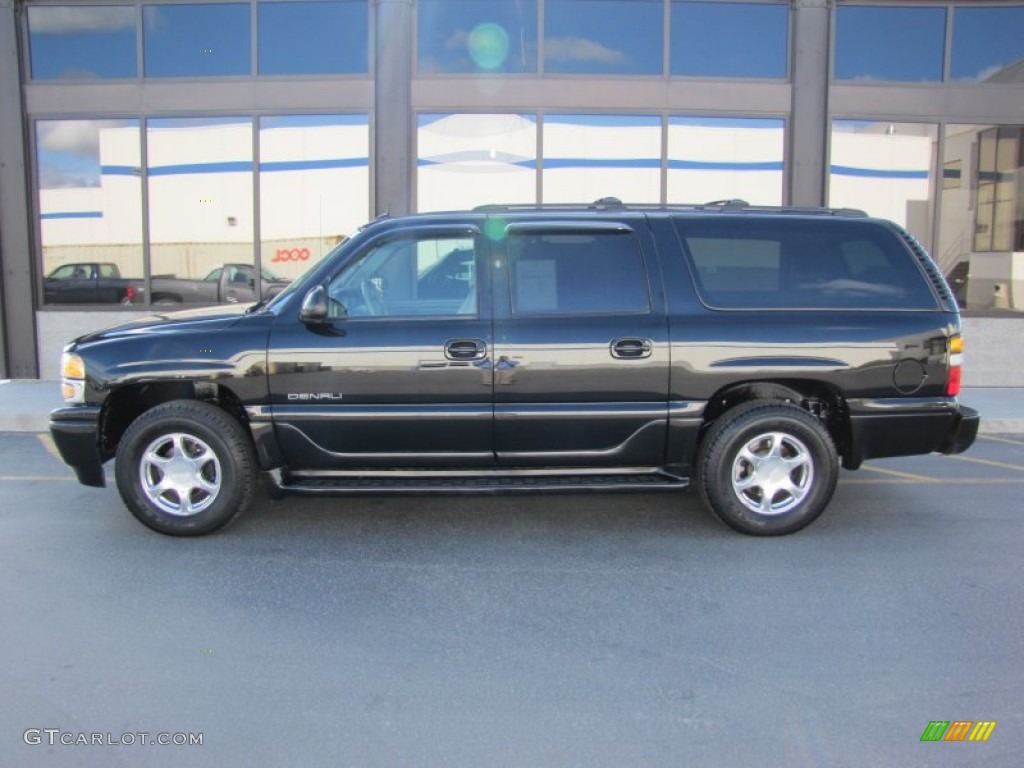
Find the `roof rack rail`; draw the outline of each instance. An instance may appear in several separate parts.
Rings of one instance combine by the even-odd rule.
[[[737,198],[732,198],[730,199],[724,199],[711,201],[704,204],[706,206],[737,207],[745,208],[750,207],[750,204],[745,200]]]
[[[700,204],[650,203],[630,205],[615,197],[603,197],[591,203],[501,204],[487,204],[474,207],[472,211],[481,213],[496,212],[561,210],[613,210],[617,209],[638,211],[649,210],[658,210],[733,213],[768,213],[852,217],[868,217],[864,210],[845,207],[836,208],[809,206],[775,206],[751,204],[745,200],[737,198],[716,200]]]
[[[485,204],[476,206],[471,210],[475,212],[492,212],[526,210],[576,210],[583,209],[600,210],[615,208],[627,208],[620,198],[609,196],[600,198],[590,203],[555,203],[537,204],[533,203],[493,204]]]

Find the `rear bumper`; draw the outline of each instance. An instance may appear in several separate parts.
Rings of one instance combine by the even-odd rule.
[[[964,452],[974,443],[981,418],[976,410],[958,404],[953,398],[921,399],[911,402],[898,400],[855,401],[851,404],[849,449],[843,455],[843,466],[849,469],[855,468],[867,459],[920,455],[936,452],[947,454]]]
[[[957,454],[966,451],[975,441],[980,425],[980,414],[974,409],[964,406],[960,406],[958,411],[943,443],[938,450],[944,454]]]
[[[96,487],[105,487],[106,483],[98,444],[100,408],[96,406],[75,406],[53,410],[50,415],[50,432],[61,457],[74,471],[81,484]]]

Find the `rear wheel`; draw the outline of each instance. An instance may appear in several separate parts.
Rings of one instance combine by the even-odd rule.
[[[705,502],[717,517],[734,529],[751,535],[780,535],[794,532],[813,522],[824,510],[833,495],[838,477],[838,458],[834,444],[827,430],[816,418],[798,407],[778,401],[753,401],[733,408],[715,421],[703,441],[698,458],[699,489]]]
[[[143,414],[130,425],[118,447],[115,471],[118,488],[122,498],[134,516],[151,529],[170,535],[201,535],[223,527],[247,507],[252,498],[256,462],[248,434],[236,420],[215,406],[201,401],[179,400],[162,404]]]

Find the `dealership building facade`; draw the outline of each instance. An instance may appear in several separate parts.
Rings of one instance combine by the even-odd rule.
[[[579,203],[613,195],[628,203],[681,204],[740,198],[753,204],[850,207],[900,222],[926,246],[952,281],[970,322],[985,333],[1021,338],[1014,325],[1024,314],[1024,2],[769,0],[233,0],[202,2],[0,0],[0,262],[2,269],[3,378],[54,377],[61,345],[79,333],[188,300],[158,293],[164,277],[204,282],[234,264],[293,278],[372,217],[500,203]],[[88,291],[112,275],[139,291]]]

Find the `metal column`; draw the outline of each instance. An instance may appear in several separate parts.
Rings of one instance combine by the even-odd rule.
[[[791,40],[792,108],[789,130],[789,203],[794,205],[824,206],[826,190],[828,119],[830,0],[792,0],[792,36]]]
[[[412,0],[375,0],[375,24],[373,69],[375,78],[374,131],[374,205],[376,214],[404,215],[412,212],[413,134],[413,117],[411,107],[411,89],[413,38],[413,13]]]
[[[18,11],[13,0],[0,0],[0,103],[3,107],[0,111],[0,266],[2,270],[2,311],[0,315],[0,332],[4,354],[0,356],[0,375],[6,378],[34,378],[37,374],[37,360],[35,319],[33,306],[32,241],[29,212],[28,185],[18,42]]]

